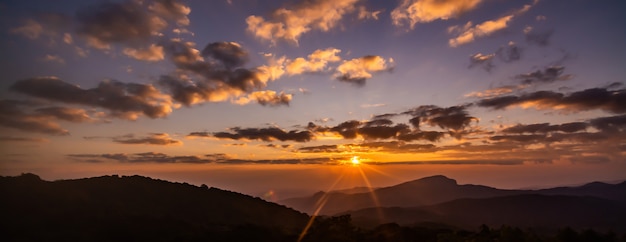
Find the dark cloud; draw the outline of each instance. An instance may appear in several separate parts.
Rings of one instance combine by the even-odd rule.
[[[433,131],[413,131],[411,132],[403,133],[398,136],[398,140],[407,141],[426,140],[432,142],[436,142],[440,140],[445,136],[445,132]]]
[[[409,126],[405,124],[397,124],[395,125],[387,125],[365,126],[358,129],[358,133],[363,136],[363,138],[367,140],[370,139],[385,139],[394,138],[401,134],[410,132]]]
[[[338,125],[329,129],[329,131],[335,132],[339,134],[344,138],[349,139],[353,139],[357,137],[357,128],[363,124],[359,121],[355,120],[350,120],[352,121],[348,121],[341,123]]]
[[[519,135],[499,135],[491,137],[490,136],[490,140],[495,141],[510,141],[526,143],[540,143],[546,140],[546,135],[540,134],[530,134],[528,135],[523,134]]]
[[[494,54],[490,54],[486,55],[479,53],[473,55],[469,57],[470,63],[468,67],[468,68],[472,68],[477,66],[482,67],[485,71],[490,72],[494,67],[493,60]]]
[[[124,154],[125,153],[109,154],[69,154],[68,157],[83,161],[94,162],[102,162],[102,159],[130,163],[195,163],[199,164],[204,163],[212,163],[220,161],[227,156],[223,154],[211,154],[203,156],[195,156],[191,155],[187,156],[171,156],[163,153],[149,152],[144,153]]]
[[[620,116],[603,117],[592,119],[590,120],[590,124],[595,128],[602,131],[607,132],[615,133],[616,132],[626,132],[626,115],[618,115]]]
[[[319,145],[321,146],[316,146],[302,147],[298,149],[298,152],[307,153],[335,153],[340,152],[337,145]]]
[[[435,145],[431,144],[413,144],[400,141],[384,141],[382,142],[366,142],[361,144],[351,145],[354,146],[363,148],[367,148],[368,151],[372,151],[372,149],[382,152],[399,153],[420,153],[435,152],[439,150]]]
[[[11,90],[35,97],[72,104],[78,104],[108,109],[111,116],[133,120],[142,114],[152,118],[166,117],[172,110],[172,104],[168,95],[162,93],[152,85],[132,83],[125,83],[113,80],[107,80],[100,82],[97,87],[89,89],[84,89],[78,86],[66,82],[55,77],[39,77],[35,78],[25,79],[16,82],[11,86]],[[53,109],[45,112],[53,113]]]
[[[495,52],[495,54],[498,58],[500,60],[503,62],[508,63],[520,60],[522,56],[522,53],[523,49],[519,47],[514,43],[510,42],[507,46],[501,47]]]
[[[253,68],[245,68],[241,66],[247,62],[248,54],[239,44],[231,42],[218,42],[208,44],[202,53],[204,58],[191,42],[171,41],[163,44],[172,61],[180,72],[192,74],[192,78],[180,78],[172,76],[161,76],[159,83],[167,89],[172,95],[173,99],[188,106],[194,104],[208,101],[213,102],[222,101],[237,97],[244,93],[251,94],[249,98],[263,105],[275,106],[280,105],[288,105],[292,95],[282,93],[278,94],[270,91],[263,91],[253,92],[257,90],[261,90],[267,86],[267,82],[275,78],[268,70],[261,67]]]
[[[231,132],[217,132],[212,134],[213,137],[224,139],[232,139],[237,140],[241,139],[256,140],[260,140],[268,142],[276,140],[283,141],[307,142],[314,138],[314,136],[310,131],[296,131],[298,130],[285,131],[281,129],[273,127],[265,128],[242,128],[236,127],[234,128],[230,128]],[[193,135],[196,136],[201,136],[199,135]]]
[[[155,1],[147,1],[151,4],[147,7],[143,2],[137,1],[109,2],[105,2],[83,8],[76,13],[75,20],[77,27],[76,31],[78,35],[84,37],[90,46],[101,49],[109,49],[111,44],[120,43],[132,46],[137,46],[148,43],[154,35],[158,35],[169,25],[168,21],[173,21],[182,26],[190,24],[187,15],[191,11],[187,6],[178,1],[172,0],[157,0]]]
[[[89,44],[93,47],[107,49],[111,43],[129,43],[136,44],[142,42],[147,42],[153,34],[161,31],[167,26],[166,22],[155,15],[150,14],[140,2],[134,1],[126,1],[124,2],[106,2],[80,9],[76,14],[77,29],[77,33],[86,38]]]
[[[550,39],[552,35],[555,32],[552,30],[547,30],[543,31],[529,30],[531,31],[526,31],[525,35],[526,37],[526,42],[530,44],[534,44],[540,46],[546,46],[550,44]]]
[[[249,59],[248,52],[243,49],[239,44],[232,42],[216,42],[210,44],[206,46],[202,52],[202,56],[210,57],[214,59],[219,61],[226,69],[230,69],[243,66]]]
[[[543,133],[554,132],[558,131],[561,132],[572,133],[576,132],[583,131],[590,125],[584,122],[570,122],[572,123],[567,123],[555,125],[551,125],[548,123],[529,124],[527,125],[520,124],[504,129],[500,132],[507,133]]]
[[[543,83],[551,83],[557,81],[563,81],[572,79],[573,75],[563,75],[565,67],[561,66],[552,66],[544,69],[543,71],[539,70],[529,73],[525,74],[521,74],[514,77],[517,80],[522,84],[527,85],[531,85]]]
[[[123,136],[115,137],[112,138],[113,142],[124,144],[136,144],[159,145],[180,145],[184,144],[179,140],[173,139],[167,134],[165,133],[153,133],[146,137],[136,137],[132,134]]]
[[[426,105],[415,108],[404,113],[414,116],[409,121],[415,128],[419,128],[422,123],[432,126],[437,126],[443,129],[461,130],[469,126],[472,121],[477,121],[478,119],[469,115],[466,110],[469,106],[468,105],[454,106],[443,108],[431,105]]]
[[[526,107],[533,107],[537,109],[553,109],[569,111],[579,111],[599,109],[615,113],[622,113],[626,112],[626,89],[610,91],[603,88],[591,88],[566,95],[564,94],[551,91],[539,91],[517,96],[510,95],[480,100],[477,105],[483,107],[497,109],[502,109],[514,106],[523,105]]]
[[[69,131],[63,128],[52,118],[48,115],[36,114],[23,112],[39,104],[29,101],[9,100],[3,99],[5,100],[0,100],[0,125],[29,132],[33,132],[54,135],[69,135]]]

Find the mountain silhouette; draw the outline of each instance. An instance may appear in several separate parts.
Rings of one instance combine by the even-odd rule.
[[[326,202],[320,211],[320,214],[331,215],[347,211],[373,207],[410,207],[435,204],[461,198],[481,198],[510,195],[523,193],[521,191],[511,190],[504,190],[478,185],[460,185],[454,180],[441,175],[427,177],[393,186],[375,189],[373,193],[368,192],[348,194],[333,192],[329,193],[319,192],[310,197],[305,197],[286,199],[278,202],[287,206],[310,214],[318,208],[317,203],[322,199],[326,199]],[[378,204],[376,204],[375,200],[378,200]]]
[[[34,241],[50,240],[103,241],[184,241],[193,240],[216,241],[277,241],[284,240],[286,235],[291,235],[287,240],[295,240],[298,234],[308,221],[307,215],[286,207],[246,195],[204,186],[199,187],[184,183],[175,183],[138,176],[107,176],[74,180],[44,181],[34,174],[26,174],[16,177],[0,177],[0,212],[3,218],[0,225],[4,231],[0,237],[5,241],[21,240]]]
[[[600,182],[595,182],[577,187],[564,187],[536,190],[508,190],[493,188],[488,186],[467,184],[459,185],[456,180],[440,175],[436,175],[382,188],[374,189],[373,192],[349,193],[342,193],[338,191],[326,192],[318,192],[309,197],[292,198],[279,201],[280,204],[311,214],[318,208],[320,202],[326,201],[318,214],[332,215],[348,211],[376,207],[414,207],[437,204],[463,198],[487,198],[527,194],[550,195],[591,196],[611,200],[626,201],[626,182],[615,184],[608,184]]]
[[[586,196],[576,196],[525,194],[519,195],[477,199],[460,199],[434,205],[405,208],[394,207],[388,208],[370,208],[349,212],[357,225],[372,226],[392,222],[404,225],[411,225],[437,222],[469,229],[476,228],[483,224],[493,227],[499,227],[503,225],[514,226],[525,228],[541,228],[554,230],[566,226],[578,229],[614,230],[618,232],[626,232],[626,202]],[[385,214],[381,219],[380,214]]]

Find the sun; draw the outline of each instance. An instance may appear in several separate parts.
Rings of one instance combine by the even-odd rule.
[[[361,164],[360,163],[359,157],[357,156],[353,156],[351,160],[351,164],[356,166],[357,165]]]

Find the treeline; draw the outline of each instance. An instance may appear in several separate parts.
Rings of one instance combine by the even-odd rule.
[[[528,242],[585,242],[589,241],[598,242],[626,242],[626,234],[617,234],[611,231],[605,232],[600,232],[590,229],[577,231],[567,227],[554,232],[536,231],[529,229],[521,229],[504,225],[498,228],[491,228],[486,225],[482,225],[474,231],[451,228],[444,225],[435,225],[426,227],[422,226],[401,226],[395,223],[384,224],[371,229],[362,229],[352,225],[350,215],[325,218],[318,218],[304,237],[302,241],[310,242],[317,241],[360,241],[364,242],[385,241],[403,242],[404,241],[441,242],[464,242],[469,241],[478,242],[485,241]]]

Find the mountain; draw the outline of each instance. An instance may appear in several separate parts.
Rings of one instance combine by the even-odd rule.
[[[340,190],[327,193],[319,192],[309,197],[292,198],[279,201],[280,204],[311,214],[318,208],[318,202],[325,200],[324,205],[319,213],[325,215],[332,215],[348,211],[374,207],[413,207],[436,204],[463,198],[486,198],[527,194],[550,195],[585,196],[590,196],[619,201],[626,201],[626,182],[615,184],[610,184],[599,182],[594,182],[578,187],[561,187],[537,190],[508,190],[498,189],[486,186],[469,184],[459,185],[456,180],[440,175],[423,178],[388,187],[374,189],[372,193],[366,191],[359,193],[352,192],[344,193]]]
[[[370,208],[349,212],[356,224],[363,226],[372,226],[385,223],[393,222],[403,225],[411,225],[427,223],[442,223],[468,229],[474,229],[483,224],[493,227],[504,225],[520,227],[544,228],[553,230],[567,226],[577,229],[617,230],[616,232],[626,232],[626,202],[585,196],[575,196],[525,194],[500,197],[476,199],[460,199],[434,205],[405,208],[394,207],[386,208]]]
[[[269,241],[294,240],[308,221],[307,215],[286,207],[242,194],[204,186],[199,187],[184,183],[175,183],[138,176],[107,176],[74,180],[44,181],[34,174],[25,174],[17,177],[0,177],[0,213],[2,217],[0,226],[4,231],[0,237],[3,241],[24,240],[48,240],[113,241],[173,241],[203,240],[208,241]]]
[[[542,194],[547,195],[560,195],[583,196],[590,196],[608,199],[609,200],[626,201],[626,181],[616,184],[609,184],[601,182],[594,182],[586,184],[581,186],[575,187],[561,187],[546,189],[539,190],[531,192],[530,193]]]
[[[478,185],[459,185],[455,180],[439,175],[424,178],[400,184],[393,186],[376,189],[373,194],[368,192],[349,194],[333,192],[329,193],[319,192],[310,197],[293,198],[279,201],[279,203],[287,206],[310,214],[317,209],[317,202],[324,198],[326,201],[319,214],[331,215],[350,210],[354,210],[372,207],[410,207],[435,204],[461,198],[481,198],[511,195],[523,193],[522,191],[510,190],[504,190]],[[376,199],[378,203],[374,202]]]

